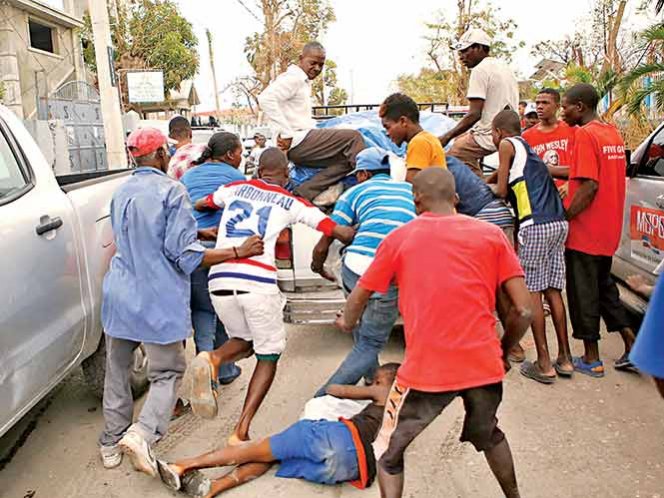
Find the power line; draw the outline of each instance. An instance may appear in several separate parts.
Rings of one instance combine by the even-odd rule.
[[[262,22],[262,20],[242,1],[244,0],[236,0],[250,15],[260,22]]]

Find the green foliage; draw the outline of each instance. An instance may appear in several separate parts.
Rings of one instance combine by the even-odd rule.
[[[340,105],[345,104],[348,98],[347,92],[343,89],[338,87],[337,74],[337,64],[331,59],[327,59],[322,76],[313,81],[312,88],[312,93],[318,104],[319,105]]]
[[[151,68],[163,70],[165,91],[178,88],[182,81],[193,77],[198,70],[199,60],[197,50],[198,41],[192,26],[179,12],[176,4],[171,0],[141,0],[133,3],[126,9],[118,4],[117,17],[111,17],[112,37],[115,50],[115,63],[117,69],[130,69]],[[96,72],[94,49],[91,25],[89,15],[86,14],[81,34],[84,60],[91,70]]]

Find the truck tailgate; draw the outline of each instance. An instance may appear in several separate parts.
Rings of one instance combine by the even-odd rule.
[[[322,290],[307,292],[287,292],[283,294],[287,301],[284,311],[284,319],[287,323],[300,324],[332,324],[336,319],[337,313],[343,309],[345,302],[343,291],[340,289]]]

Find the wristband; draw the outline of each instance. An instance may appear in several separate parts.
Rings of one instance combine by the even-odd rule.
[[[236,247],[234,245],[233,249],[235,257],[235,259],[239,259],[239,255]]]

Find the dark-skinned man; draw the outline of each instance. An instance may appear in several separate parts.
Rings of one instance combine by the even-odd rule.
[[[190,275],[199,266],[210,266],[235,258],[245,258],[263,253],[263,242],[256,236],[248,238],[236,246],[219,249],[207,249],[198,242],[198,238],[210,240],[216,236],[216,230],[198,230],[185,186],[165,176],[169,162],[166,137],[155,128],[142,128],[128,135],[127,145],[138,166],[131,176],[114,194],[111,204],[111,221],[117,249],[103,282],[102,321],[106,337],[106,371],[103,401],[104,429],[99,439],[101,457],[105,468],[113,468],[121,463],[123,453],[128,455],[135,469],[153,476],[157,475],[156,462],[149,448],[166,434],[177,396],[177,391],[186,366],[183,342],[191,335],[190,298]],[[148,355],[150,390],[136,422],[132,424],[134,407],[129,378],[134,351],[142,342]]]
[[[292,195],[283,188],[288,182],[288,160],[281,150],[273,147],[265,150],[259,160],[259,179],[232,183],[219,188],[215,193],[196,202],[196,210],[223,209],[217,241],[217,248],[233,247],[256,234],[265,242],[265,253],[259,257],[239,258],[228,264],[221,264],[210,268],[209,287],[213,306],[231,339],[215,350],[198,354],[190,366],[193,382],[191,401],[193,412],[208,419],[214,417],[218,411],[216,393],[210,383],[216,378],[221,364],[241,359],[255,353],[257,361],[248,389],[241,415],[229,440],[230,445],[241,444],[249,439],[250,424],[263,401],[275,377],[279,359],[286,346],[286,334],[282,312],[285,303],[277,285],[277,270],[275,266],[275,248],[279,232],[296,223],[301,223],[348,244],[355,234],[353,228],[339,225],[307,201]]]
[[[343,314],[337,321],[339,327],[346,331],[355,326],[372,294],[386,291],[394,281],[399,290],[399,308],[404,320],[406,343],[404,359],[391,390],[379,434],[373,446],[377,461],[380,489],[382,498],[401,498],[404,485],[404,452],[413,440],[457,397],[463,398],[466,415],[461,439],[472,443],[478,451],[483,452],[505,495],[511,498],[518,498],[519,494],[511,452],[505,436],[497,426],[496,411],[502,399],[502,380],[509,365],[507,353],[521,339],[531,322],[530,298],[518,260],[510,243],[499,227],[455,213],[455,187],[453,174],[443,168],[430,168],[418,173],[413,182],[414,201],[419,217],[389,234],[380,245],[373,261],[348,298]],[[504,317],[505,333],[501,341],[497,338],[495,321],[496,295],[502,287],[510,303]]]
[[[453,144],[446,154],[456,157],[469,166],[478,176],[482,177],[481,159],[497,151],[491,137],[491,121],[499,111],[506,109],[518,110],[519,99],[518,84],[513,73],[506,65],[490,55],[490,46],[492,41],[488,34],[478,28],[471,28],[459,40],[455,46],[462,64],[471,70],[467,96],[469,103],[469,111],[454,128],[439,138],[444,148],[454,138]]]
[[[599,354],[600,316],[604,321],[608,331],[621,333],[626,352],[613,364],[616,369],[625,370],[634,368],[628,356],[635,337],[626,311],[620,301],[617,287],[611,276],[612,258],[619,245],[622,228],[626,181],[626,160],[624,143],[616,127],[601,121],[596,111],[600,96],[591,84],[577,84],[565,93],[562,102],[564,120],[571,126],[578,126],[575,137],[573,159],[569,173],[569,204],[566,209],[566,216],[569,221],[569,233],[566,245],[567,288],[568,304],[574,338],[584,341],[584,356],[572,358],[575,371],[594,377],[604,377],[604,366]]]
[[[289,160],[295,164],[322,169],[315,176],[295,188],[295,194],[310,201],[330,186],[340,181],[354,169],[356,154],[365,148],[364,140],[358,131],[345,129],[316,129],[312,115],[311,82],[321,74],[326,60],[325,48],[319,42],[310,42],[304,46],[297,65],[292,65],[263,91],[258,98],[261,107],[270,126],[276,134],[278,147],[287,153]]]

